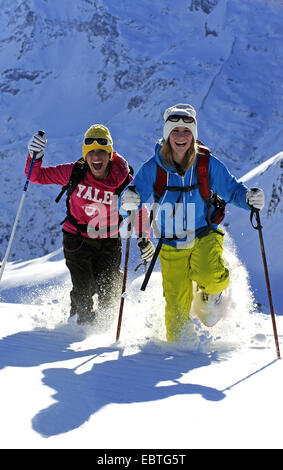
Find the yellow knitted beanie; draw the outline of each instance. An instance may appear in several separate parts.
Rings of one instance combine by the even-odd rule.
[[[83,157],[85,160],[87,153],[95,149],[101,149],[105,151],[110,154],[110,160],[113,155],[113,143],[111,135],[108,128],[101,124],[94,124],[87,130],[84,136],[84,140],[82,149]],[[99,139],[106,139],[105,145],[102,144]],[[90,139],[90,143],[88,144],[86,139]],[[93,140],[91,143],[91,138]],[[95,140],[98,139],[98,143],[97,140]]]

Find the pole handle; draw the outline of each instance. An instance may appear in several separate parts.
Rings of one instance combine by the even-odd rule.
[[[5,254],[4,259],[3,259],[0,271],[0,281],[1,281],[6,265],[9,255],[12,244],[14,238],[17,225],[23,205],[30,178],[32,171],[34,162],[36,158],[37,152],[34,152],[30,166],[27,178],[24,187],[23,192],[13,225],[12,231],[10,236],[7,248]],[[42,137],[44,136],[45,132],[44,130],[40,130],[39,129],[38,134]]]

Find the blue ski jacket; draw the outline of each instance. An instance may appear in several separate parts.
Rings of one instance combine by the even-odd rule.
[[[159,201],[155,216],[156,225],[160,234],[164,239],[164,243],[176,247],[181,246],[182,243],[186,245],[192,242],[196,236],[200,235],[202,231],[207,230],[208,225],[206,220],[207,212],[207,205],[197,188],[188,192],[174,191],[166,190],[162,197]],[[144,203],[148,202],[153,194],[157,176],[157,165],[162,166],[167,173],[167,186],[183,187],[198,184],[196,171],[198,155],[194,164],[183,176],[180,176],[174,167],[168,167],[164,165],[163,157],[160,153],[161,145],[157,143],[155,149],[155,155],[142,165],[131,184],[135,186],[135,191],[140,194],[141,202],[140,209]],[[223,163],[210,154],[208,172],[209,185],[211,193],[215,192],[224,200],[246,210],[251,210],[246,201],[246,195],[248,188],[242,183],[237,181],[235,177],[231,174]],[[125,215],[122,209],[120,209],[121,214]],[[217,225],[212,226],[217,230]]]

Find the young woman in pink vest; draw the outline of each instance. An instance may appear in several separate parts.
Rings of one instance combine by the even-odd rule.
[[[82,148],[82,158],[80,163],[84,169],[82,178],[68,198],[67,215],[63,224],[63,247],[66,264],[70,272],[72,283],[70,316],[77,315],[77,323],[93,322],[95,315],[93,305],[93,295],[98,293],[99,308],[105,310],[116,307],[121,295],[122,272],[120,268],[122,246],[119,225],[121,219],[117,206],[118,197],[121,191],[132,179],[127,161],[123,157],[113,150],[113,142],[109,129],[101,124],[95,124],[88,129],[84,136]],[[34,134],[28,145],[29,154],[27,160],[25,173],[28,174],[33,152],[37,152],[36,158],[30,179],[33,183],[44,184],[56,184],[64,187],[69,182],[75,162],[46,167],[42,166],[46,143],[46,138]],[[146,208],[141,208],[135,219],[135,231],[138,237],[138,244],[141,248],[141,257],[146,260],[151,259],[154,249],[148,238],[148,229],[144,231],[144,227],[148,226],[148,212]]]

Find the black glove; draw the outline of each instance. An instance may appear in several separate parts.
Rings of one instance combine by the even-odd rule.
[[[155,250],[154,246],[151,241],[147,238],[138,238],[137,242],[137,246],[138,246],[141,252],[141,259],[147,262],[148,261],[153,257]]]

